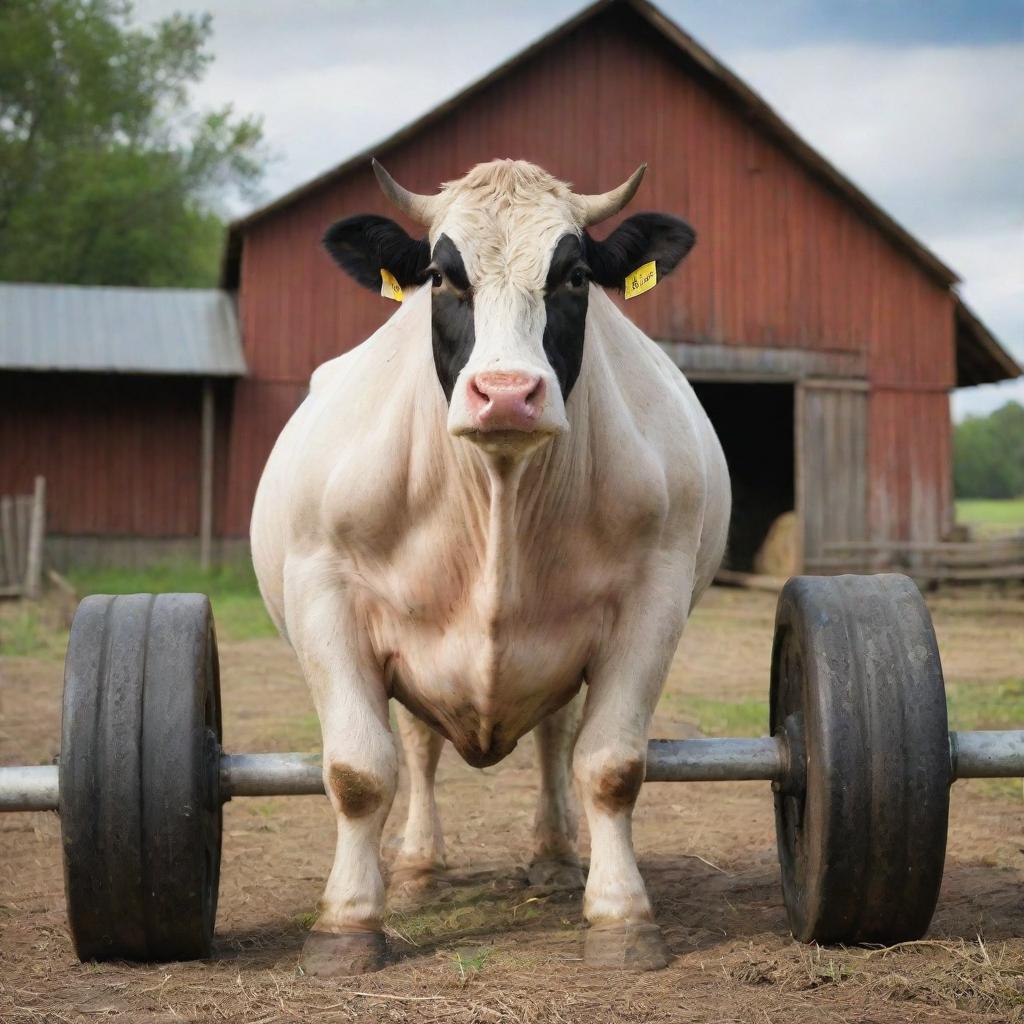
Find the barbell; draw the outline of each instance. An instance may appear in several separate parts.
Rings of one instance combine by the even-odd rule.
[[[769,737],[651,740],[648,750],[646,782],[764,780],[772,783],[783,896],[791,932],[800,941],[891,944],[924,935],[937,902],[945,854],[950,784],[958,778],[1024,776],[1024,732],[948,732],[942,668],[929,613],[914,583],[902,575],[792,578],[779,596],[771,668]],[[324,794],[320,757],[304,754],[227,754],[221,748],[219,669],[212,611],[207,597],[196,594],[87,596],[74,616],[66,657],[60,756],[56,765],[0,767],[0,811],[59,811],[69,925],[79,958],[160,961],[207,958],[212,949],[221,849],[223,803],[233,797]]]

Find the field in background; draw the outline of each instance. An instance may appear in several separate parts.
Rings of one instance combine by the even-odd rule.
[[[219,639],[231,642],[276,636],[276,631],[265,610],[251,566],[231,566],[205,571],[192,563],[158,566],[146,570],[86,569],[68,573],[68,578],[78,595],[177,592],[198,592],[210,595]],[[47,600],[41,603],[19,602],[0,602],[0,655],[63,658],[70,618],[74,611],[75,600],[69,596],[63,598],[51,592]]]
[[[1024,532],[1024,497],[1013,499],[957,499],[956,504],[957,523],[972,527],[978,538],[996,537]]]
[[[716,587],[694,611],[662,699],[662,708],[708,735],[763,736],[768,726],[768,665],[774,617],[773,597]],[[1024,728],[1024,600],[1002,599],[966,590],[929,598],[944,660],[951,729]],[[146,570],[84,570],[69,575],[79,597],[94,593],[199,592],[210,595],[220,642],[233,643],[276,637],[276,631],[265,610],[251,567],[233,567],[204,571],[192,564],[159,566]],[[0,602],[0,656],[63,659],[74,601],[61,602],[52,595],[46,602]],[[700,664],[721,667],[710,676],[705,673],[698,688],[684,680],[690,646]],[[1007,502],[986,501],[965,503],[980,506],[997,520]],[[741,667],[754,662],[763,668],[754,674]],[[315,720],[307,733],[316,739]],[[1017,503],[1024,518],[1023,501]]]

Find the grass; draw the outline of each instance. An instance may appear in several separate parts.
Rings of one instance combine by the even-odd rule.
[[[767,698],[749,698],[734,700],[724,700],[670,692],[665,694],[663,699],[670,713],[694,724],[704,734],[710,736],[748,736],[753,737],[767,735],[769,731],[769,712]]]
[[[57,660],[63,658],[67,639],[67,630],[59,617],[36,605],[25,602],[0,602],[0,656],[17,657],[33,657]]]
[[[219,640],[232,642],[277,635],[265,610],[251,567],[227,566],[205,571],[191,563],[170,563],[143,569],[76,569],[67,575],[79,595],[178,592],[196,592],[208,594],[212,602]],[[0,604],[0,655],[51,658],[63,658],[71,609],[46,599],[41,602],[9,602]]]
[[[265,610],[252,568],[248,566],[227,566],[204,571],[195,564],[184,563],[160,565],[140,570],[109,569],[79,570],[68,574],[79,594],[100,593],[114,594],[174,592],[195,592],[208,594],[212,602],[219,636],[223,639],[237,641],[275,635],[276,631]]]
[[[994,681],[970,681],[947,683],[946,690],[950,728],[957,730],[992,729],[1024,729],[1024,677]]]
[[[946,691],[950,730],[1024,729],[1024,676],[995,681],[980,681],[966,680],[946,683]],[[706,736],[762,736],[768,733],[769,708],[766,699],[754,698],[723,700],[669,692],[662,699],[668,712],[692,723]],[[977,782],[989,795],[1021,799],[1021,785],[1017,779],[994,779]]]
[[[982,538],[990,538],[1024,531],[1024,496],[1013,499],[959,499],[956,503],[957,522],[973,527],[976,534]]]
[[[946,690],[950,729],[958,730],[995,729],[1024,729],[1024,676],[995,681],[947,681]],[[664,698],[668,711],[690,721],[707,736],[760,736],[768,733],[768,707],[766,699],[750,698],[730,701],[668,692]]]

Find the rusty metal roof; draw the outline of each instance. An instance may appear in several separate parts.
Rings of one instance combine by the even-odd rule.
[[[152,375],[244,376],[246,369],[235,306],[229,294],[213,289],[139,288],[10,283],[0,282],[0,369],[67,372],[97,372]]]

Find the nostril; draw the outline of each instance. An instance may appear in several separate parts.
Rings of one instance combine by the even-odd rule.
[[[539,401],[543,390],[543,381],[539,378],[535,385],[525,397],[525,404],[528,406],[532,406]]]

